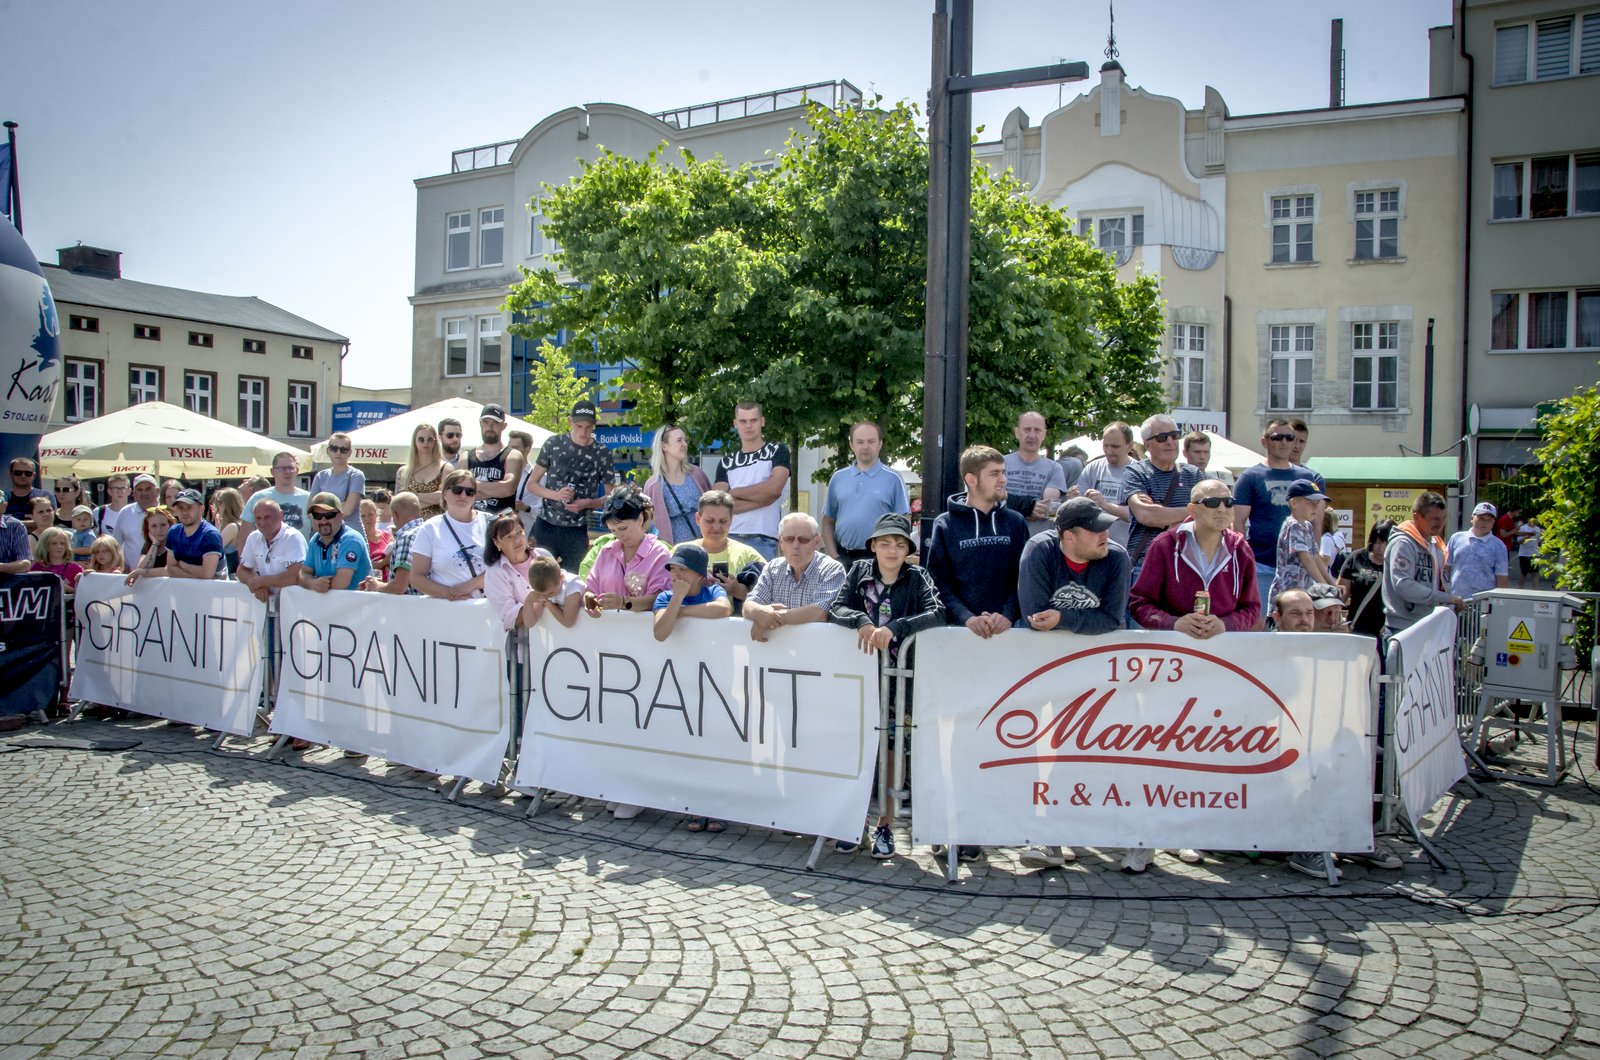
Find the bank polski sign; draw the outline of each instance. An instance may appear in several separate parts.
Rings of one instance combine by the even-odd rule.
[[[917,637],[916,688],[940,691],[918,699],[912,743],[915,842],[1015,845],[1029,843],[1111,846],[1281,850],[1370,850],[1373,753],[1369,683],[1374,661],[1369,640],[1344,635],[1231,633],[1202,644],[1179,633],[1128,632],[1096,637],[1014,630],[986,642],[984,666],[972,667],[964,629],[937,629]]]
[[[6,457],[32,453],[50,418],[60,380],[59,325],[57,311],[43,273],[23,237],[8,223],[0,223],[0,388],[0,451]]]

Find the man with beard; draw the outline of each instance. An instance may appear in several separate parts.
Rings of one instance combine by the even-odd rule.
[[[463,439],[462,426],[458,420],[448,417],[440,420],[435,427],[440,443],[440,452],[442,459],[453,467],[460,467],[459,457]]]
[[[491,403],[484,405],[480,415],[481,446],[469,452],[467,466],[478,483],[478,494],[473,506],[475,510],[487,513],[492,517],[514,508],[513,495],[520,480],[524,459],[520,450],[502,445],[502,433],[508,420],[502,405]]]

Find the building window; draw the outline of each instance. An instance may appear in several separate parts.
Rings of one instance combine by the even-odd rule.
[[[445,267],[447,271],[463,270],[471,267],[471,212],[466,212],[447,214],[446,259]]]
[[[551,257],[559,253],[559,246],[556,241],[548,236],[546,228],[547,220],[542,213],[536,212],[530,215],[529,240],[529,257]]]
[[[99,318],[79,315],[72,315],[68,318],[70,330],[89,332],[99,332]]]
[[[1272,263],[1304,263],[1313,261],[1313,234],[1315,210],[1315,195],[1296,195],[1274,196],[1271,200],[1272,234]]]
[[[314,414],[315,396],[315,383],[291,380],[288,384],[288,412],[287,433],[291,436],[313,437],[315,426]]]
[[[1534,350],[1586,350],[1600,348],[1600,288],[1576,288],[1561,290],[1493,293],[1489,349],[1503,351]]]
[[[258,377],[240,376],[238,395],[238,425],[247,430],[262,434],[267,434],[267,379]]]
[[[445,355],[444,359],[446,376],[463,376],[468,374],[468,332],[469,318],[453,318],[444,321],[445,341]]]
[[[1399,189],[1381,189],[1355,192],[1355,257],[1360,260],[1398,257]]]
[[[1577,74],[1600,74],[1600,12],[1589,12],[1580,17],[1571,15],[1497,27],[1493,80],[1495,86],[1528,82],[1530,69],[1534,80],[1561,78]]]
[[[480,318],[478,322],[478,352],[477,375],[499,375],[501,370],[502,352],[502,323],[499,315]]]
[[[1312,389],[1314,350],[1313,325],[1275,325],[1270,327],[1269,336],[1270,353],[1269,408],[1273,410],[1309,410],[1312,406]]]
[[[211,333],[192,332],[188,332],[188,339],[189,345],[206,348],[212,348],[214,345],[214,337]]]
[[[162,382],[162,371],[159,367],[129,366],[129,405],[161,400]]]
[[[313,348],[309,346],[293,345],[291,353],[292,358],[309,360],[313,358]]]
[[[1373,322],[1352,324],[1352,408],[1359,410],[1390,410],[1398,408],[1399,346],[1399,322]]]
[[[481,210],[479,214],[479,267],[490,267],[504,264],[504,208],[497,207]]]
[[[135,339],[159,341],[161,337],[161,330],[159,326],[143,324],[135,324],[133,327],[133,335]]]
[[[73,359],[68,358],[63,363],[64,403],[64,420],[70,423],[92,419],[101,413],[101,365],[100,361]]]
[[[1560,218],[1569,216],[1600,213],[1600,153],[1592,153],[1552,156],[1506,161],[1494,165],[1492,218],[1496,220]]]
[[[1172,327],[1172,362],[1174,398],[1178,408],[1205,409],[1206,326],[1198,324],[1175,323]]]
[[[265,341],[258,339],[244,338],[242,345],[243,352],[261,354],[265,353]]]
[[[215,376],[211,373],[191,371],[184,371],[184,407],[190,412],[209,417],[214,416],[214,405],[213,398],[215,387]]]

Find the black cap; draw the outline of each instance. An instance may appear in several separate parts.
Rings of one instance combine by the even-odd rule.
[[[503,407],[497,403],[490,403],[484,405],[480,413],[479,420],[491,420],[503,423],[507,423],[507,416]]]
[[[597,412],[595,404],[591,400],[583,399],[574,404],[569,415],[570,420],[586,419],[591,422],[597,421]]]
[[[913,540],[911,522],[907,516],[899,513],[886,513],[878,518],[873,530],[866,540],[868,544],[880,537],[897,535],[903,537],[909,542]]]
[[[1055,519],[1057,528],[1062,531],[1078,528],[1099,532],[1107,530],[1117,521],[1115,517],[1101,509],[1095,501],[1086,497],[1077,497],[1065,501],[1058,510]]]

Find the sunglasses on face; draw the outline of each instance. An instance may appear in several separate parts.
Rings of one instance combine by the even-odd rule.
[[[1181,436],[1182,432],[1178,430],[1171,430],[1150,435],[1146,438],[1146,442],[1164,442],[1174,440]]]
[[[28,470],[19,470],[13,469],[10,474],[14,477],[34,478],[35,472]]]
[[[351,446],[333,446],[331,445],[327,447],[330,453],[351,453]]]
[[[416,439],[418,444],[434,444],[436,438],[432,436],[422,436]]]
[[[444,435],[445,440],[459,440],[462,436],[458,433],[450,433]]]
[[[74,485],[56,485],[53,490],[58,493],[62,493],[73,492],[77,487]]]
[[[1279,433],[1266,435],[1266,440],[1274,442],[1283,442],[1294,441],[1296,436],[1292,433]]]
[[[1196,499],[1196,503],[1200,504],[1209,509],[1225,508],[1230,509],[1236,505],[1233,497],[1214,496],[1201,499]]]
[[[335,518],[337,513],[323,511],[311,512],[311,518],[315,521],[329,521]]]
[[[460,486],[453,486],[448,489],[450,493],[461,496],[475,496],[477,492],[475,488]]]

